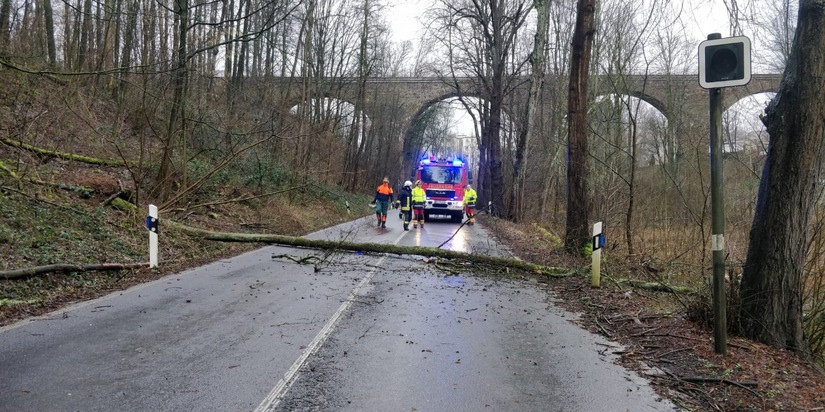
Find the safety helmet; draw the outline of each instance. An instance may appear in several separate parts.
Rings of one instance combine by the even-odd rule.
[[[410,187],[412,186],[412,182],[408,180],[404,182],[404,186],[406,187]]]
[[[386,177],[384,177],[383,180],[383,182],[389,182],[389,179]]]

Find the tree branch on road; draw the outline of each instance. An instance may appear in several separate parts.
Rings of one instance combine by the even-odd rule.
[[[312,248],[328,250],[344,250],[357,252],[386,253],[401,255],[414,255],[450,259],[463,259],[474,263],[501,266],[552,277],[565,277],[578,272],[567,268],[549,267],[531,263],[516,259],[473,254],[430,247],[412,246],[404,246],[385,244],[321,240],[316,240],[298,237],[269,234],[232,233],[222,232],[214,232],[187,226],[167,220],[162,222],[173,228],[197,237],[208,240],[228,242],[243,242],[275,244],[297,247]]]

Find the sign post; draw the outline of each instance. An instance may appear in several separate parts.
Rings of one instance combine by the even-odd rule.
[[[699,46],[699,85],[709,91],[709,106],[710,154],[712,234],[711,242],[713,263],[712,284],[713,288],[714,340],[714,351],[719,354],[727,354],[727,328],[726,311],[727,307],[725,287],[725,255],[724,220],[722,142],[723,87],[744,86],[751,80],[750,40],[744,36],[724,38],[718,33],[712,33]]]
[[[605,237],[602,228],[602,222],[596,222],[593,227],[593,234],[592,255],[591,253],[592,261],[591,267],[592,269],[592,274],[591,283],[592,287],[600,287],[600,273],[601,251],[605,243]]]
[[[723,177],[721,130],[722,104],[723,92],[721,88],[709,89],[710,123],[710,155],[712,232],[711,244],[712,248],[713,272],[713,282],[714,344],[715,353],[726,354],[726,298],[724,278],[725,274],[725,259]]]
[[[150,204],[149,207],[149,215],[146,220],[146,225],[149,230],[149,267],[154,268],[158,267],[158,210],[157,206]]]

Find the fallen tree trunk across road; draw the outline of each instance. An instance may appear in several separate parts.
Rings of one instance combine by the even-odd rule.
[[[506,258],[460,252],[432,247],[412,246],[403,246],[388,244],[319,240],[315,240],[306,238],[271,234],[260,234],[221,232],[216,232],[195,228],[164,219],[162,224],[190,235],[211,241],[275,244],[297,247],[327,250],[341,250],[372,253],[387,253],[399,255],[415,255],[435,258],[464,260],[478,264],[520,270],[531,273],[553,277],[564,277],[574,275],[579,269],[551,267],[539,265],[512,258]],[[113,263],[83,265],[63,264],[48,265],[16,270],[0,271],[0,278],[11,279],[58,272],[109,271],[146,267],[147,263],[118,264]]]
[[[414,246],[404,246],[389,244],[367,243],[307,239],[303,237],[297,237],[269,234],[259,234],[214,232],[187,226],[167,220],[163,222],[171,227],[194,236],[209,240],[228,242],[247,242],[285,245],[289,246],[330,250],[344,250],[356,252],[381,253],[387,253],[401,255],[413,255],[449,259],[460,259],[480,264],[510,268],[553,277],[565,277],[577,273],[577,269],[550,267],[535,264],[512,258],[506,258],[467,253],[430,247]]]
[[[0,278],[5,279],[11,279],[27,277],[39,275],[47,273],[72,272],[97,271],[114,271],[128,269],[134,269],[148,267],[148,263],[142,263],[120,264],[114,263],[92,264],[85,265],[65,264],[54,264],[14,270],[0,271]]]

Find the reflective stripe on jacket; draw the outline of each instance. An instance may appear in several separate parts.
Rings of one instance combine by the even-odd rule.
[[[475,206],[477,199],[477,195],[475,190],[471,189],[465,189],[464,194],[464,201],[466,206],[471,208],[475,207]]]
[[[412,197],[412,203],[414,208],[423,208],[424,204],[426,200],[426,194],[423,188],[419,187],[413,188],[411,193]]]
[[[412,198],[411,193],[409,189],[405,187],[400,192],[396,203],[400,205],[400,209],[403,211],[411,211]]]

